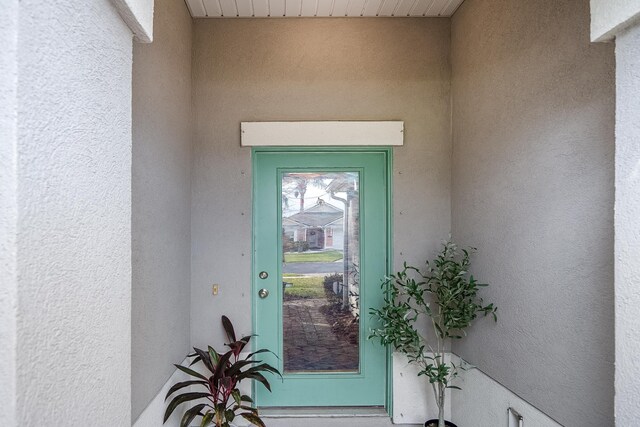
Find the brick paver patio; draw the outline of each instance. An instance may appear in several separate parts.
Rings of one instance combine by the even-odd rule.
[[[285,371],[357,371],[359,366],[359,350],[357,345],[350,343],[346,338],[336,335],[333,331],[328,318],[320,311],[320,307],[328,303],[326,299],[294,299],[285,301],[283,305],[284,359]]]

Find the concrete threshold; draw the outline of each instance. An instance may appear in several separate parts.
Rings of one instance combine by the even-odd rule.
[[[267,408],[259,408],[259,413],[262,418],[337,418],[384,417],[389,418],[389,415],[384,407],[269,407]]]

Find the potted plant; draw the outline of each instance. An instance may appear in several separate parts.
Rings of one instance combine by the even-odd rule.
[[[250,341],[251,336],[247,336],[237,339],[232,323],[226,316],[222,316],[222,323],[229,341],[226,345],[230,349],[223,354],[219,353],[210,346],[207,351],[202,350],[194,347],[194,353],[187,355],[192,358],[189,367],[201,361],[207,372],[206,375],[181,365],[173,365],[180,370],[196,379],[176,383],[167,393],[166,399],[179,390],[192,386],[204,387],[204,391],[192,392],[183,392],[176,394],[167,406],[164,417],[164,423],[179,405],[186,402],[195,401],[195,405],[186,410],[180,422],[180,427],[187,427],[197,416],[201,417],[200,426],[230,427],[233,420],[239,415],[254,425],[263,427],[265,426],[258,414],[258,410],[252,406],[253,400],[248,396],[241,394],[238,388],[238,384],[245,379],[257,380],[270,390],[270,385],[263,373],[270,372],[281,376],[277,369],[259,360],[252,359],[255,355],[271,351],[263,349],[248,354],[243,359],[240,354]]]
[[[459,249],[452,241],[446,241],[441,251],[433,261],[428,261],[422,270],[404,263],[403,270],[386,278],[382,286],[385,291],[384,305],[379,309],[372,309],[369,313],[379,320],[380,327],[372,330],[369,338],[377,339],[384,345],[391,345],[397,351],[405,354],[410,362],[420,368],[419,376],[425,375],[432,386],[438,409],[438,420],[428,420],[424,426],[454,426],[454,424],[444,420],[445,392],[447,388],[460,388],[450,384],[457,376],[461,367],[453,362],[445,360],[445,349],[450,348],[451,340],[463,338],[467,334],[466,330],[479,313],[485,316],[491,314],[497,322],[496,309],[493,304],[485,304],[478,294],[480,288],[488,285],[479,283],[469,272],[470,260],[470,253],[475,248]],[[418,324],[430,324],[433,328],[433,338],[421,334]]]

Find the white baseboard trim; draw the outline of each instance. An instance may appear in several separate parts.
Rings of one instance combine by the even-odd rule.
[[[166,407],[165,397],[172,385],[178,382],[188,380],[189,376],[185,373],[176,369],[175,371],[159,392],[153,399],[133,424],[133,427],[162,427],[164,414]],[[164,426],[167,427],[178,427],[183,413],[184,408],[178,407]],[[185,366],[188,366],[188,359],[185,359],[181,364]]]
[[[418,377],[419,369],[414,365],[409,364],[407,357],[401,353],[393,352],[393,420],[394,424],[422,424],[429,419],[434,419],[438,417],[438,411],[435,398],[432,387],[425,376]],[[449,389],[446,393],[445,408],[445,419],[451,419],[452,408],[451,395]],[[449,359],[450,355],[446,353],[445,360]]]
[[[168,401],[165,401],[165,396],[169,390],[175,383],[188,380],[193,378],[180,370],[176,369],[172,375],[134,423],[132,427],[179,427],[181,418],[188,407],[198,401],[189,402],[186,404],[179,405],[164,425],[163,420],[164,414]],[[242,394],[251,395],[251,386],[249,381],[238,386]],[[249,426],[249,423],[242,419],[234,420],[234,426],[241,427]],[[189,367],[198,372],[204,373],[201,363]],[[188,367],[191,359],[187,358],[180,364]],[[241,353],[240,357],[243,358],[249,353]],[[203,391],[196,388],[190,391]],[[183,390],[189,390],[188,388]]]
[[[523,416],[523,427],[562,427],[560,424],[506,388],[478,369],[473,368],[462,372],[456,383],[463,390],[451,390],[447,398],[445,417],[460,426],[507,427],[519,427],[513,416],[510,421],[507,410],[511,407]],[[426,419],[437,418],[437,410],[432,390],[425,377],[417,377],[417,369],[408,363],[405,356],[395,353],[393,357],[393,414],[393,424],[422,424]],[[178,407],[164,426],[163,417],[166,406],[165,397],[170,387],[177,382],[189,379],[188,375],[177,369],[134,423],[134,427],[178,427],[185,408]],[[452,354],[452,358],[459,360],[458,356]],[[250,393],[249,388],[242,393]],[[186,359],[182,365],[188,364]]]
[[[473,368],[463,371],[455,383],[462,390],[452,390],[452,404],[453,408],[452,421],[459,426],[519,427],[516,417],[508,413],[508,409],[512,408],[523,417],[522,426],[527,427],[562,427],[561,425],[545,414],[478,369]]]

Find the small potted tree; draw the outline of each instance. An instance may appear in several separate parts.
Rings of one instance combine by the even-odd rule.
[[[491,315],[497,321],[496,312],[497,308],[492,304],[485,304],[478,294],[481,287],[488,285],[479,283],[469,272],[470,254],[475,248],[459,249],[452,241],[446,241],[441,251],[433,261],[428,261],[423,269],[405,264],[403,270],[387,278],[384,282],[385,297],[383,306],[379,309],[373,309],[369,312],[379,320],[380,327],[372,330],[369,338],[377,339],[384,345],[391,345],[397,351],[405,354],[410,362],[420,368],[419,376],[424,375],[432,386],[438,410],[438,420],[430,420],[425,423],[425,427],[436,427],[455,426],[450,422],[444,420],[445,396],[446,388],[459,388],[450,383],[458,376],[461,366],[445,359],[445,350],[450,348],[451,340],[463,338],[472,322],[480,314],[484,316]],[[421,333],[420,324],[432,325],[434,334],[433,339]]]

